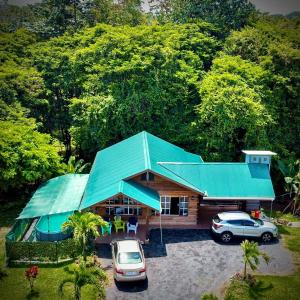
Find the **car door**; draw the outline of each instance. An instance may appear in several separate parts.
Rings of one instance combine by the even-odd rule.
[[[227,221],[228,225],[229,223],[228,230],[232,232],[233,235],[242,236],[244,233],[244,227],[242,223],[242,220],[231,220]]]
[[[251,220],[243,220],[244,230],[244,235],[247,236],[256,236],[260,235],[257,233],[259,233],[259,229],[255,222]]]
[[[116,264],[117,255],[118,247],[116,242],[113,242],[111,248],[112,246],[112,261],[114,267]]]

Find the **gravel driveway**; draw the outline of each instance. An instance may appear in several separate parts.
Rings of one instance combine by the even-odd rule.
[[[148,282],[142,283],[118,283],[117,286],[113,283],[107,290],[107,299],[116,299],[120,300],[127,299],[175,300],[192,299],[199,300],[201,293],[212,291],[216,291],[235,273],[242,270],[242,251],[238,241],[234,242],[229,245],[222,244],[212,238],[208,230],[173,230],[163,229],[164,244],[160,245],[160,235],[159,230],[151,230],[150,241],[149,245],[144,245],[144,250],[146,258],[148,277]],[[268,266],[264,263],[261,263],[259,270],[264,273],[277,274],[287,274],[293,272],[294,267],[291,255],[282,245],[281,241],[274,241],[274,243],[266,245],[260,245],[261,249],[270,255],[271,260]],[[109,245],[101,245],[98,250],[98,254],[102,259],[104,267],[111,268],[111,254]]]

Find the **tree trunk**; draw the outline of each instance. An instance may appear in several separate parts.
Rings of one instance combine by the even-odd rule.
[[[79,287],[75,285],[75,298],[76,300],[80,300],[81,296],[81,291]]]
[[[246,279],[247,272],[247,268],[246,270],[247,266],[246,261],[244,264],[244,279]]]

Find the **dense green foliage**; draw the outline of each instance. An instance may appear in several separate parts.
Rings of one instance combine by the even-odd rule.
[[[61,158],[58,153],[59,146],[57,142],[48,134],[41,133],[36,130],[36,124],[34,119],[26,118],[19,105],[9,107],[4,103],[0,101],[0,154],[0,164],[1,168],[0,177],[0,190],[6,190],[13,188],[20,188],[25,184],[38,182],[46,179],[61,172]]]
[[[245,25],[255,14],[255,8],[253,4],[247,0],[224,0],[220,1],[216,0],[154,0],[150,1],[152,9],[158,14],[158,19],[162,21],[162,22],[171,21],[178,23],[184,23],[191,20],[202,19],[215,25],[219,28],[226,34],[233,29],[239,29]]]
[[[100,234],[98,230],[99,226],[107,226],[108,223],[103,220],[102,217],[91,212],[83,212],[85,213],[78,212],[74,212],[74,214],[70,216],[67,221],[62,224],[62,230],[67,230],[72,229],[73,233],[73,238],[76,243],[80,246],[84,260],[86,262],[87,254],[87,247],[89,238],[97,238]]]
[[[277,152],[281,159],[292,161],[300,155],[300,112],[299,89],[300,85],[299,18],[269,17],[259,15],[248,1],[216,1],[212,0],[202,1],[159,1],[152,12],[147,14],[140,10],[141,0],[114,1],[108,0],[63,1],[45,0],[38,4],[21,8],[4,5],[2,9],[6,12],[1,18],[2,30],[0,37],[0,119],[1,125],[0,148],[0,189],[17,188],[43,180],[68,169],[61,160],[67,163],[71,155],[91,163],[97,151],[141,131],[146,130],[186,149],[201,154],[205,160],[241,160],[241,149],[268,149]],[[280,177],[280,172],[274,168],[274,174]],[[282,179],[274,182],[284,183]]]
[[[58,262],[64,259],[73,259],[77,257],[81,249],[77,245],[73,239],[67,239],[56,243],[50,242],[32,242],[10,241],[6,241],[6,256],[9,261],[18,261],[28,262],[32,261],[49,262]]]
[[[105,299],[105,289],[104,285],[107,281],[107,276],[105,272],[101,268],[97,267],[87,267],[84,263],[80,263],[72,266],[64,268],[67,275],[61,282],[58,288],[58,292],[62,297],[64,294],[64,287],[67,285],[71,285],[74,290],[74,296],[76,300],[81,300],[81,290],[84,286],[89,285],[95,286],[97,290],[97,299]]]

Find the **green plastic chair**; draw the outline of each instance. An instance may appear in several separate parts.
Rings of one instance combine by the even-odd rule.
[[[103,235],[107,234],[111,235],[111,232],[112,226],[111,222],[106,222],[108,223],[107,226],[101,226],[101,234]]]
[[[114,218],[114,222],[113,222],[115,229],[116,232],[118,232],[118,230],[123,230],[124,233],[125,231],[125,222],[123,221],[122,220],[120,216],[115,216]]]

